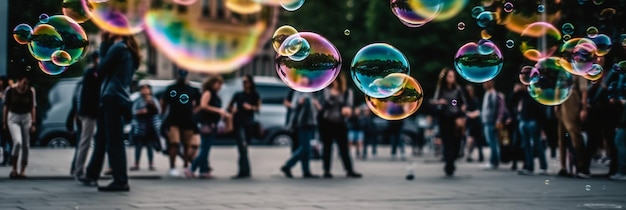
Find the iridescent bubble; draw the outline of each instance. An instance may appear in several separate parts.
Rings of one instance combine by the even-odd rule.
[[[366,103],[371,111],[378,116],[387,120],[398,120],[406,118],[417,111],[423,102],[423,90],[417,80],[403,73],[406,82],[404,82],[400,91],[390,97],[380,98],[376,98],[366,95],[365,98]]]
[[[590,27],[586,29],[586,33],[588,38],[595,38],[598,34],[599,32],[597,28],[593,26]]]
[[[574,33],[574,29],[575,29],[573,24],[569,23],[564,23],[561,28],[563,34],[568,35],[570,35]]]
[[[494,17],[491,11],[484,11],[477,16],[477,24],[478,26],[483,28],[487,27],[491,24],[493,23]]]
[[[489,7],[492,6],[495,0],[481,0],[481,5],[485,7]]]
[[[224,5],[227,9],[236,13],[245,15],[257,13],[261,11],[263,6],[259,3],[252,0],[225,0]]]
[[[510,39],[505,42],[505,46],[508,48],[513,48],[515,43],[514,42],[514,41]]]
[[[451,104],[452,106],[456,106],[457,105],[457,101],[458,100],[455,99],[451,100]]]
[[[535,61],[552,56],[557,49],[560,44],[561,36],[560,32],[556,28],[550,24],[545,22],[536,22],[529,25],[522,31],[521,36],[521,44],[519,44],[521,52],[523,53],[524,57],[530,60]]]
[[[550,184],[550,180],[546,180],[544,181],[545,185],[549,185]]]
[[[344,35],[347,36],[349,36],[351,32],[349,29],[345,29],[344,31]]]
[[[621,34],[620,36],[620,40],[622,47],[626,47],[626,34]]]
[[[592,4],[599,5],[603,4],[603,0],[593,0],[592,2],[594,3]]]
[[[586,191],[591,191],[591,185],[586,185],[585,188]]]
[[[493,51],[489,54],[484,54],[480,53],[478,44],[471,42],[459,48],[456,54],[454,62],[455,68],[461,77],[462,77],[468,81],[476,83],[482,83],[493,79],[500,71],[503,65],[503,59],[501,51],[494,44]]]
[[[538,5],[537,10],[539,13],[543,13],[545,10],[545,6],[543,5]]]
[[[512,12],[514,8],[514,7],[513,3],[509,2],[506,2],[503,6],[504,11],[508,13]]]
[[[301,7],[302,7],[305,1],[303,0],[280,0],[280,3],[283,8],[288,11],[293,11],[297,10]]]
[[[600,34],[595,37],[591,39],[595,44],[597,48],[596,55],[599,56],[604,56],[610,52],[612,45],[611,38],[608,36],[604,34]]]
[[[26,24],[18,24],[13,30],[13,36],[17,43],[22,44],[28,44],[28,43],[31,39],[32,34],[33,36],[33,31],[32,27]]]
[[[197,1],[198,0],[173,0],[173,2],[181,5],[191,5]]]
[[[44,13],[45,14],[41,14],[39,17],[39,22],[42,23],[47,23],[49,18],[49,17],[48,15]]]
[[[171,90],[169,94],[171,98],[172,97],[176,97],[177,95],[177,91],[175,90]]]
[[[484,30],[481,30],[481,38],[485,40],[491,39],[492,36],[489,33],[486,29],[482,29]]]
[[[476,7],[472,8],[471,13],[472,18],[477,18],[479,14],[480,14],[485,11],[484,7],[480,6],[474,6]]]
[[[187,94],[181,94],[179,97],[179,102],[182,104],[186,104],[188,103],[190,98],[189,97]]]
[[[572,71],[569,72],[576,75],[580,75],[582,76],[586,74],[588,70],[592,67],[597,58],[596,54],[597,48],[595,44],[592,40],[585,38],[581,38],[576,45],[573,50],[571,55],[568,60],[572,65]]]
[[[408,60],[404,54],[394,47],[385,43],[374,43],[361,48],[356,54],[351,64],[351,75],[356,87],[357,87],[366,95],[376,98],[383,98],[391,96],[388,93],[379,91],[379,88],[375,85],[371,85],[375,80],[382,79],[392,73],[397,73],[410,74],[410,67]],[[395,89],[399,87],[389,87],[387,88]]]
[[[400,73],[391,73],[383,78],[375,79],[368,87],[368,89],[373,90],[377,90],[379,94],[379,95],[383,95],[390,96],[397,94],[404,86],[407,81],[406,76],[406,74]]]
[[[46,74],[54,76],[54,75],[58,75],[62,73],[67,70],[67,67],[65,66],[59,66],[55,65],[52,61],[39,61],[38,64],[40,69]]]
[[[70,55],[70,54],[65,51],[61,50],[58,50],[53,53],[52,52],[51,59],[52,63],[58,66],[64,67],[62,66],[68,66],[72,64],[72,59]]]
[[[421,11],[420,14],[427,16],[431,16],[435,15],[434,21],[443,21],[448,20],[456,16],[464,9],[467,4],[468,0],[410,0],[409,3],[410,7],[415,11]],[[439,10],[433,10],[426,6],[423,5],[433,5],[436,4],[442,4]]]
[[[91,17],[92,22],[101,29],[116,34],[129,35],[141,32],[144,28],[144,20],[145,14],[149,11],[151,0],[138,0],[119,2],[121,1],[107,0],[82,0],[83,9],[87,12],[87,16]]]
[[[390,0],[391,9],[395,16],[398,17],[403,24],[410,27],[420,27],[434,19],[437,15],[442,6],[441,0]],[[414,7],[411,7],[409,2],[412,2]]]
[[[562,103],[570,96],[573,85],[573,76],[565,70],[564,66],[569,65],[569,63],[562,58],[554,57],[548,57],[540,60],[534,67],[538,72],[538,78],[536,82],[531,82],[528,88],[530,96],[536,101],[541,104],[551,106],[558,105]]]
[[[82,6],[81,0],[63,0],[62,7],[62,11],[64,15],[69,17],[71,18],[78,23],[82,23],[90,19],[86,12]]]
[[[201,13],[205,1],[197,1],[190,6],[183,6],[174,4],[175,8],[171,8],[172,3],[165,3],[161,5],[152,5],[142,18],[145,25],[145,31],[151,43],[159,52],[181,68],[186,69],[192,72],[214,74],[229,73],[239,69],[252,60],[255,54],[261,50],[266,43],[272,36],[273,30],[278,19],[279,7],[271,6],[263,6],[260,12],[252,14],[239,14],[226,10],[226,15],[210,15],[213,10],[209,9],[209,14]],[[272,46],[278,49],[283,40],[277,43],[272,40]],[[187,8],[187,13],[179,12],[178,8]],[[138,0],[137,4],[148,0]],[[147,2],[157,2],[149,0]]]
[[[463,30],[464,30],[466,26],[464,22],[459,22],[457,25],[457,29],[462,31]]]
[[[589,69],[585,75],[583,75],[584,78],[591,81],[598,81],[602,76],[604,71],[602,66],[598,64],[593,64],[593,66]]]
[[[522,83],[524,85],[529,85],[534,82],[535,82],[539,79],[538,74],[539,72],[532,66],[525,66],[520,69],[519,77],[520,83]]]
[[[293,27],[288,25],[284,25],[284,26],[279,27],[274,33],[272,37],[272,45],[274,49],[278,54],[279,52],[280,54],[279,49],[283,42],[289,37],[293,35],[298,33],[298,31]],[[284,55],[287,56],[289,55]]]
[[[50,17],[47,24],[53,26],[56,31],[61,35],[62,39],[62,45],[61,49],[68,53],[72,59],[71,64],[75,63],[82,59],[86,54],[86,50],[89,44],[87,36],[83,28],[76,22],[72,19],[66,16],[62,15],[55,15]]]
[[[569,41],[572,37],[570,36],[572,35],[566,34],[562,36],[562,40],[565,42]]]
[[[34,28],[33,33],[31,37],[31,42],[28,43],[30,54],[36,59],[40,61],[50,61],[52,53],[56,51],[61,49],[63,45],[63,40],[61,36],[53,26],[46,24],[39,24]]]
[[[488,40],[484,39],[482,39],[477,43],[478,45],[478,52],[482,55],[487,55],[492,54],[497,47],[496,46],[494,43]]]
[[[301,61],[295,61],[285,56],[278,55],[276,59],[277,73],[284,83],[296,91],[305,92],[314,92],[323,89],[333,82],[340,72],[342,62],[340,53],[332,43],[325,38],[317,34],[310,32],[302,32],[298,34],[307,41],[311,47],[307,58]]]
[[[286,39],[283,43],[279,49],[280,54],[289,56],[290,59],[296,61],[301,61],[307,58],[310,53],[310,45],[307,41],[307,40],[303,38],[298,34],[294,34]]]

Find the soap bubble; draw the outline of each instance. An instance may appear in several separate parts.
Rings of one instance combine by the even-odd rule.
[[[593,64],[593,66],[588,70],[586,74],[583,75],[584,78],[593,82],[593,81],[597,81],[602,78],[603,72],[603,68],[601,65],[597,64]]]
[[[538,78],[536,82],[531,82],[528,88],[530,96],[536,101],[541,104],[551,106],[562,104],[571,94],[573,85],[573,76],[565,70],[569,64],[568,62],[561,58],[555,57],[549,57],[539,61],[534,67],[538,72]]]
[[[259,3],[252,0],[226,0],[224,3],[225,8],[229,10],[239,14],[246,15],[257,13],[261,11],[263,6]]]
[[[344,35],[347,36],[349,36],[351,32],[349,29],[345,29],[344,31]]]
[[[67,67],[65,66],[60,66],[56,65],[51,61],[39,61],[38,64],[39,68],[41,69],[43,73],[54,76],[62,73],[67,70]]]
[[[419,83],[413,78],[405,74],[399,73],[394,73],[403,75],[405,81],[400,91],[391,96],[383,98],[376,98],[366,95],[365,98],[366,103],[371,111],[378,116],[387,120],[398,120],[406,118],[417,111],[423,102],[423,90]]]
[[[522,67],[519,74],[519,78],[520,82],[524,85],[530,85],[530,83],[534,83],[535,82],[539,79],[538,74],[539,72],[532,66],[526,66]]]
[[[298,33],[298,31],[293,27],[288,25],[284,25],[284,26],[279,27],[274,33],[272,37],[272,45],[275,51],[280,54],[279,49],[283,42],[289,37],[293,35]],[[289,55],[285,55],[283,56],[287,56]]]
[[[459,22],[457,25],[457,29],[460,30],[464,30],[466,26],[464,22]]]
[[[574,33],[574,25],[570,23],[564,23],[561,28],[563,33],[563,34],[570,35]]]
[[[482,29],[484,30],[481,30],[481,38],[485,40],[491,39],[491,35],[489,33],[486,29]]]
[[[69,17],[71,18],[78,23],[82,23],[90,19],[90,17],[87,13],[82,6],[81,0],[63,0],[62,7],[62,11],[64,15]]]
[[[61,49],[63,45],[63,41],[61,35],[54,27],[48,24],[39,24],[34,28],[32,37],[31,38],[31,42],[28,43],[30,54],[36,59],[42,61],[50,61],[52,53],[56,51]]]
[[[176,3],[182,5],[190,5],[194,4],[197,0],[173,0],[175,4]]]
[[[91,21],[101,29],[115,34],[128,35],[139,33],[144,29],[144,20],[145,14],[149,11],[151,0],[138,0],[119,2],[121,1],[107,0],[82,0],[83,9],[87,12],[87,16],[91,17]],[[161,17],[164,19],[167,17]]]
[[[543,13],[545,10],[545,6],[543,5],[538,5],[537,10],[539,13]]]
[[[455,68],[461,77],[462,77],[468,81],[476,83],[482,83],[493,79],[500,71],[503,65],[503,59],[501,51],[495,45],[491,46],[493,50],[490,54],[481,54],[477,43],[471,42],[459,48],[456,54],[454,62]]]
[[[190,99],[188,95],[186,94],[181,94],[179,97],[179,102],[182,104],[186,104],[188,103]]]
[[[27,44],[30,40],[33,33],[33,31],[32,27],[26,24],[18,24],[13,30],[13,36],[17,43],[18,42],[20,44]]]
[[[52,52],[51,59],[52,63],[58,66],[69,66],[71,63],[72,59],[70,54],[65,51],[61,50],[58,50],[53,53]]]
[[[529,25],[522,31],[521,36],[521,40],[520,49],[526,58],[533,61],[537,61],[543,58],[550,57],[558,48],[560,44],[561,36],[560,32],[553,26],[551,24],[544,22],[536,22]]]
[[[595,38],[598,34],[599,32],[597,28],[593,26],[586,28],[586,33],[588,38]]]
[[[177,91],[175,90],[171,90],[169,94],[170,97],[176,97],[177,95]]]
[[[478,45],[478,52],[482,55],[487,55],[492,54],[497,47],[494,43],[488,40],[484,39],[483,39],[479,41],[477,45]]]
[[[477,16],[477,22],[478,26],[484,28],[489,26],[493,23],[494,19],[494,15],[489,11],[484,11]]]
[[[366,95],[376,98],[381,98],[388,97],[394,93],[380,92],[378,86],[371,84],[378,79],[383,79],[391,73],[397,73],[410,74],[410,67],[408,60],[404,54],[394,47],[385,43],[374,43],[361,48],[354,57],[351,66],[351,76],[356,86]],[[387,87],[391,89],[395,89],[399,87]]]
[[[508,13],[512,12],[514,8],[514,7],[513,3],[510,2],[506,2],[503,7],[504,11]]]
[[[412,27],[420,27],[434,19],[438,14],[442,6],[442,2],[439,0],[390,0],[391,9],[394,15],[399,18],[401,22],[407,26]],[[412,3],[412,6],[408,5]]]
[[[280,0],[280,3],[283,8],[288,11],[293,11],[297,10],[302,7],[305,1],[303,0]]]
[[[310,45],[307,41],[307,40],[303,38],[298,34],[294,34],[286,39],[280,47],[279,50],[279,54],[289,56],[289,58],[295,61],[301,61],[305,59],[306,59],[310,52]]]
[[[472,8],[471,13],[472,18],[477,18],[479,14],[480,14],[485,11],[484,7],[480,6],[474,6],[476,7]]]
[[[604,34],[600,34],[595,37],[591,39],[595,44],[597,48],[596,55],[599,56],[604,56],[610,52],[612,45],[611,38],[608,36]]]
[[[505,44],[506,47],[509,48],[509,49],[514,47],[514,41],[510,39],[506,41]]]
[[[302,92],[314,92],[323,89],[333,82],[341,70],[341,57],[339,52],[333,44],[325,38],[317,34],[310,32],[300,32],[299,35],[307,41],[311,47],[308,55],[303,61],[295,61],[285,56],[278,55],[276,59],[277,72],[282,81],[294,90]]]
[[[41,14],[39,17],[39,22],[42,23],[47,23],[49,18],[50,17],[46,14]]]

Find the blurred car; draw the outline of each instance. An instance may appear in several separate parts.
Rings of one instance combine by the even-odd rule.
[[[48,99],[50,107],[45,113],[42,119],[43,119],[37,131],[37,138],[32,138],[32,145],[43,146],[54,148],[62,148],[71,146],[76,144],[76,136],[69,133],[66,128],[66,120],[72,105],[72,100],[77,85],[81,80],[80,76],[75,78],[67,78],[61,79],[48,91]]]

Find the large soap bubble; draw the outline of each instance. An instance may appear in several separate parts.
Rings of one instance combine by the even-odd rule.
[[[573,76],[565,70],[569,64],[568,62],[561,58],[555,57],[551,57],[540,60],[534,67],[538,72],[536,78],[531,78],[530,86],[528,87],[530,96],[539,103],[550,106],[558,105],[564,102],[571,94],[573,83]]]
[[[315,33],[309,32],[299,32],[299,36],[308,42],[310,47],[309,54],[304,60],[296,61],[286,56],[277,55],[276,62],[277,74],[288,86],[297,91],[304,92],[313,92],[318,91],[326,87],[332,83],[340,72],[341,68],[341,56],[339,52],[333,44],[325,38]]]
[[[62,7],[62,11],[64,15],[69,17],[76,21],[78,23],[82,23],[90,19],[90,17],[84,9],[82,5],[82,0],[63,0]]]
[[[144,17],[150,8],[151,0],[130,0],[126,1],[110,0],[82,0],[83,9],[87,12],[87,16],[91,17],[91,21],[101,29],[116,34],[129,35],[141,32],[144,28]],[[164,21],[166,17],[161,17]],[[162,0],[160,4],[164,4]]]
[[[413,78],[405,74],[397,73],[393,74],[398,74],[406,81],[398,92],[391,96],[384,98],[376,98],[365,95],[366,103],[372,112],[383,119],[390,120],[398,120],[406,118],[417,111],[423,102],[423,91],[419,83]]]
[[[401,22],[407,26],[412,27],[420,27],[434,19],[437,16],[443,5],[440,0],[390,0],[391,9],[394,15],[399,18]],[[413,7],[412,7],[408,4],[413,4]]]
[[[481,46],[473,42],[470,42],[459,48],[456,54],[454,61],[455,68],[461,77],[462,77],[468,81],[476,83],[482,83],[490,80],[498,75],[503,65],[503,57],[499,48],[490,42],[481,43]]]
[[[561,44],[561,35],[558,29],[557,29],[552,25],[546,22],[535,22],[525,27],[521,34],[521,40],[520,49],[525,57],[530,60],[535,61],[552,56],[557,50],[559,45]]]
[[[356,86],[366,95],[376,98],[381,98],[388,97],[395,93],[394,91],[381,91],[381,89],[392,90],[397,90],[402,83],[395,83],[392,81],[380,81],[389,79],[387,76],[393,73],[397,73],[410,74],[410,67],[408,60],[404,54],[394,47],[385,43],[375,43],[366,46],[360,49],[355,56],[351,64],[351,76]]]

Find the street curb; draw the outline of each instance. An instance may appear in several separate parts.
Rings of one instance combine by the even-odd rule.
[[[0,177],[0,181],[8,180],[13,181],[28,181],[37,180],[50,181],[54,181],[75,180],[75,177],[71,176],[28,176],[27,178],[23,179],[11,179],[8,177]],[[129,179],[140,180],[159,180],[163,178],[162,176],[156,175],[137,175],[133,176],[129,176]],[[100,180],[110,180],[113,178],[109,176],[105,176],[107,177],[101,177]]]

